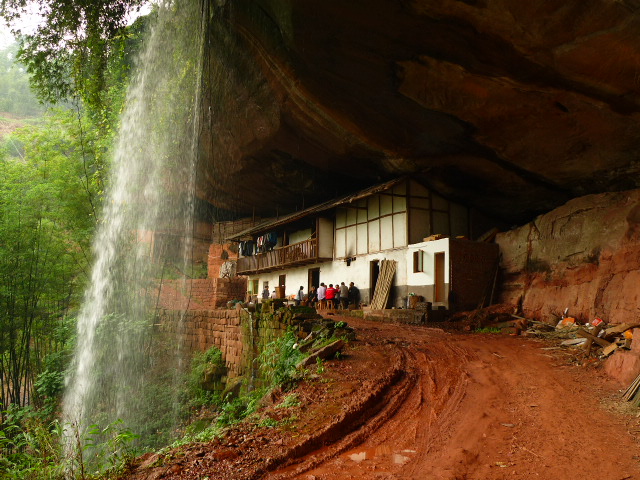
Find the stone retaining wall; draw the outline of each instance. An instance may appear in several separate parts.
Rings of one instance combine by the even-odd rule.
[[[259,351],[270,342],[280,337],[286,330],[286,325],[280,322],[277,317],[269,316],[259,320],[253,317],[243,308],[230,309],[178,311],[174,310],[163,310],[159,313],[158,324],[161,332],[169,334],[171,338],[181,343],[185,351],[191,354],[196,351],[205,351],[214,346],[221,351],[228,371],[227,376],[231,378],[240,376],[249,373],[253,360]]]
[[[243,300],[245,296],[247,285],[246,277],[235,277],[231,278],[218,278],[192,279],[185,282],[180,280],[164,280],[160,295],[160,303],[163,308],[171,310],[214,310],[221,307],[226,307],[227,302],[231,300]]]

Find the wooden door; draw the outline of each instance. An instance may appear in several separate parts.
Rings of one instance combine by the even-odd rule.
[[[445,302],[445,252],[439,252],[435,254],[434,263],[435,261],[434,270],[434,302]]]

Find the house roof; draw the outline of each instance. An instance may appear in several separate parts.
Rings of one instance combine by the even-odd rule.
[[[269,219],[250,228],[236,233],[232,236],[226,239],[238,241],[244,238],[257,234],[272,231],[276,228],[296,221],[309,216],[337,207],[352,203],[356,201],[387,190],[407,179],[404,176],[387,182],[373,186],[357,192],[313,206],[303,210],[275,219]]]

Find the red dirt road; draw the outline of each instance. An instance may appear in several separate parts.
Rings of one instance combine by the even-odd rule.
[[[357,330],[358,340],[348,347],[345,360],[327,362],[323,381],[301,385],[297,393],[305,400],[295,412],[299,422],[294,430],[250,430],[233,432],[227,440],[216,444],[200,445],[184,453],[178,463],[150,471],[139,470],[132,478],[237,479],[247,478],[324,480],[365,479],[500,480],[504,479],[587,480],[615,480],[640,479],[640,456],[637,434],[640,429],[637,416],[614,411],[619,387],[592,370],[570,365],[560,350],[542,349],[550,345],[539,340],[491,334],[462,334],[416,326],[383,324],[343,318]]]

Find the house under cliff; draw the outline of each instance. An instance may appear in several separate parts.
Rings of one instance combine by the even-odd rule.
[[[486,231],[487,221],[479,212],[465,206],[451,202],[412,179],[402,177],[280,218],[267,220],[231,236],[230,240],[239,242],[239,257],[237,261],[237,274],[248,276],[248,292],[256,301],[264,289],[275,290],[279,297],[292,297],[302,285],[306,293],[313,286],[354,282],[361,292],[361,301],[366,305],[371,304],[377,288],[388,288],[388,301],[380,306],[398,308],[407,307],[407,297],[418,296],[435,307],[450,310],[470,309],[489,302],[498,266],[498,245],[468,240]],[[381,278],[382,262],[392,262],[396,271],[387,278]]]

